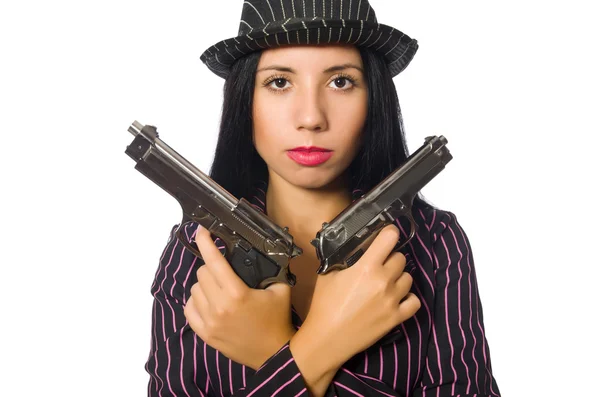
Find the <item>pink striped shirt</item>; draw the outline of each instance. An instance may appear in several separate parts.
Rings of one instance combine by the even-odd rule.
[[[427,210],[413,209],[413,216],[417,224],[417,232],[409,244],[401,250],[407,257],[406,270],[414,277],[412,290],[421,300],[422,306],[415,316],[394,328],[382,339],[344,364],[329,386],[326,396],[413,396],[436,397],[501,396],[492,372],[488,342],[486,338],[472,252],[468,238],[453,213],[433,208]],[[287,343],[257,371],[230,360],[202,341],[189,326],[183,313],[185,303],[196,280],[196,271],[201,262],[174,237],[174,227],[161,257],[151,290],[153,296],[151,346],[145,367],[149,375],[148,396],[220,396],[309,396],[305,384]],[[264,213],[266,197],[263,190],[258,189],[251,202]],[[408,219],[399,218],[396,223],[401,231],[401,239],[406,239],[410,230]],[[292,306],[292,319],[297,329],[303,324]],[[195,225],[190,225],[185,231],[191,242],[195,231]],[[363,193],[354,191],[354,200]]]

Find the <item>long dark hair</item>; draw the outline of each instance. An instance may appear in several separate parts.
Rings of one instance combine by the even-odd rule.
[[[242,58],[235,63],[225,82],[221,124],[215,153],[210,173],[210,177],[235,196],[250,198],[258,181],[268,182],[268,172],[266,164],[255,149],[252,139],[252,103],[256,70],[260,57],[260,52],[254,52]],[[352,189],[358,189],[366,193],[405,161],[409,154],[405,138],[403,122],[395,86],[387,66],[381,57],[369,50],[360,48],[360,52],[367,81],[368,93],[368,111],[364,128],[363,145],[348,169]],[[435,208],[419,192],[413,203],[413,210],[420,208]]]

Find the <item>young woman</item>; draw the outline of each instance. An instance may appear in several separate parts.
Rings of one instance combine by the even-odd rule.
[[[162,256],[152,289],[154,295],[152,345],[146,368],[150,375],[149,396],[410,396],[500,396],[492,371],[471,248],[467,237],[453,213],[435,208],[418,195],[413,204],[413,215],[418,227],[416,236],[399,252],[393,252],[397,242],[407,238],[411,228],[405,218],[383,229],[361,259],[350,268],[317,276],[318,260],[311,242],[324,221],[328,221],[402,164],[408,155],[397,96],[392,78],[407,66],[417,49],[417,42],[397,30],[378,23],[367,0],[253,0],[244,2],[238,36],[212,46],[200,57],[212,71],[225,79],[223,112],[218,143],[210,177],[238,198],[245,197],[280,226],[287,226],[296,243],[305,252],[289,264],[298,281],[294,287],[278,283],[261,290],[248,288],[223,257],[223,243],[195,223],[185,229],[190,242],[198,244],[202,260],[185,249],[172,234]]]

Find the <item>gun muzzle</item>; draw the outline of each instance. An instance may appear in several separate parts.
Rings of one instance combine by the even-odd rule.
[[[129,126],[128,130],[132,135],[137,136],[141,131],[143,127],[143,125],[137,121],[134,121],[130,127]]]

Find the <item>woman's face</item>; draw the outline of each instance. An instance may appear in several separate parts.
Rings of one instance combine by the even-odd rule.
[[[308,188],[318,188],[326,186],[341,176],[354,158],[360,146],[362,131],[367,112],[367,90],[360,53],[354,46],[292,46],[265,50],[262,54],[257,69],[253,102],[253,138],[256,149],[269,168],[270,178],[279,177],[293,185]]]

